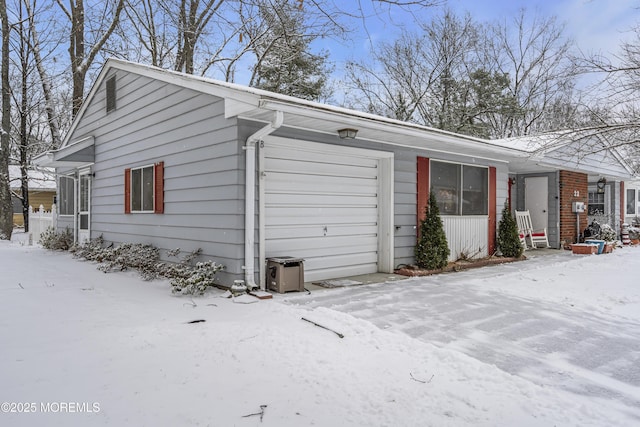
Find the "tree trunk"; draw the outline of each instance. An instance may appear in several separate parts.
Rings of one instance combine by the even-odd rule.
[[[7,13],[6,0],[0,0],[0,18],[2,22],[2,52],[0,77],[2,89],[2,116],[0,134],[0,239],[10,240],[13,227],[13,210],[12,206],[8,167],[10,150],[10,142],[11,122],[10,118],[11,110],[11,103],[9,73],[9,51],[10,27]]]
[[[20,120],[20,133],[19,137],[20,141],[19,147],[21,180],[21,196],[24,227],[25,233],[29,231],[29,196],[28,173],[28,161],[27,156],[29,145],[29,136],[27,131],[28,113],[29,109],[28,100],[29,93],[28,88],[29,62],[30,52],[28,45],[28,36],[25,32],[24,21],[22,18],[22,3],[20,9],[20,45],[21,81]]]

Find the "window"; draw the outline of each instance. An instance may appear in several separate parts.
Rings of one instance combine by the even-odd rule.
[[[74,188],[75,180],[71,177],[66,177],[64,176],[59,178],[59,195],[58,199],[59,203],[59,210],[58,208],[59,215],[74,215],[75,211],[75,205]]]
[[[442,162],[431,161],[431,187],[435,193],[438,206],[442,215],[488,215],[488,168]]]
[[[626,214],[629,215],[636,215],[637,212],[636,207],[637,209],[636,194],[636,189],[627,189],[626,192]],[[638,192],[638,198],[639,196],[638,201],[640,201],[640,192]]]
[[[164,163],[160,162],[152,165],[140,167],[125,170],[125,213],[139,212],[160,213],[164,213]]]
[[[601,215],[605,214],[605,193],[600,192],[596,191],[588,191],[588,215]]]
[[[133,169],[131,171],[131,211],[136,212],[153,211],[153,192],[154,188],[153,171],[153,166],[143,167],[145,168]]]
[[[116,77],[115,75],[106,80],[106,111],[108,112],[112,111],[116,109]]]

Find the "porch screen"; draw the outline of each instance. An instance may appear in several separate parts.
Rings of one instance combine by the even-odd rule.
[[[438,206],[442,215],[488,215],[488,168],[444,162],[432,161],[430,169],[430,183],[435,193]]]
[[[60,215],[74,215],[75,206],[74,203],[74,184],[75,180],[72,178],[63,176],[59,178],[59,189],[58,210]]]

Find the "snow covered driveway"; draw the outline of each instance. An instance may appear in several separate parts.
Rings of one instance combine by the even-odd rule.
[[[307,297],[288,297],[288,301],[309,307],[324,307],[338,310],[371,322],[383,329],[400,332],[427,343],[461,352],[484,363],[495,365],[504,372],[525,378],[545,387],[552,387],[595,398],[635,415],[640,423],[640,268],[640,253],[638,248],[623,248],[610,255],[583,257],[561,251],[556,255],[534,257],[527,261],[463,272],[374,285],[315,292]]]
[[[563,253],[558,257],[397,283],[316,292],[312,295],[287,294],[249,304],[223,298],[218,290],[197,298],[172,296],[167,281],[144,282],[133,272],[103,274],[91,263],[74,260],[71,255],[0,241],[0,426],[259,426],[269,427],[342,426],[472,427],[627,426],[640,424],[638,383],[640,300],[636,274],[640,250],[628,248],[607,256],[575,258]],[[302,316],[341,333],[344,338],[302,320]]]

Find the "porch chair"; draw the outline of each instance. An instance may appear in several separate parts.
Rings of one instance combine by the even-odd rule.
[[[526,211],[516,211],[515,213],[520,239],[526,251],[528,247],[526,239],[529,238],[531,244],[531,248],[539,248],[538,244],[544,244],[546,248],[550,247],[546,228],[538,230],[533,229],[530,213],[527,209]]]

